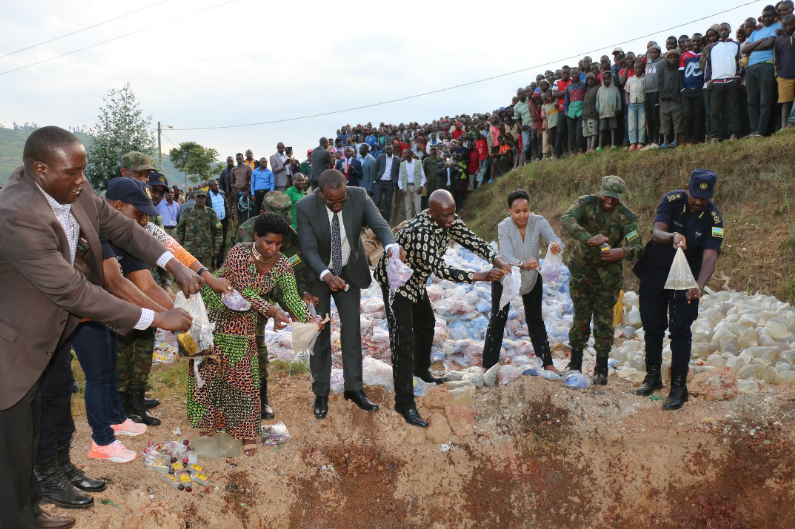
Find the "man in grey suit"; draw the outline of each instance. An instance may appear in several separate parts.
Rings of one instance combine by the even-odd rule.
[[[329,144],[327,138],[323,137],[319,139],[319,146],[314,149],[311,154],[311,163],[310,184],[313,190],[317,188],[320,175],[327,169],[332,168],[332,160],[330,152],[327,150]]]
[[[277,145],[277,152],[269,158],[271,170],[274,174],[275,190],[283,192],[288,188],[292,186],[292,175],[297,172],[300,172],[297,161],[292,158],[292,149],[286,152],[284,143],[280,142]]]
[[[0,471],[3,481],[0,487],[0,528],[33,529],[38,527],[65,528],[74,525],[74,519],[55,517],[43,512],[39,506],[41,490],[34,472],[34,457],[37,452],[41,428],[42,406],[40,384],[42,373],[61,354],[70,354],[66,344],[83,317],[108,325],[116,333],[125,334],[133,329],[158,327],[169,330],[187,330],[191,323],[190,315],[180,309],[157,313],[121,300],[103,290],[104,276],[100,235],[150,264],[164,267],[172,273],[186,295],[198,292],[204,280],[179,262],[161,244],[134,222],[113,209],[102,199],[94,195],[83,174],[87,164],[86,151],[77,137],[65,130],[51,126],[35,130],[26,141],[23,156],[24,166],[16,169],[0,193],[0,404]]]
[[[384,219],[388,221],[391,213],[392,198],[394,192],[394,188],[397,184],[399,174],[400,158],[393,155],[393,148],[391,144],[387,144],[384,153],[377,157],[375,165],[375,173],[373,185],[374,203],[379,208],[382,196],[384,196],[385,205],[381,213]]]
[[[345,400],[351,400],[364,410],[374,411],[379,408],[364,394],[362,378],[362,354],[360,320],[360,290],[370,285],[372,280],[361,236],[362,228],[369,226],[383,245],[387,253],[400,250],[395,243],[392,232],[363,188],[347,187],[344,175],[335,169],[322,171],[317,189],[300,200],[296,206],[299,241],[306,268],[309,293],[319,298],[318,313],[322,315],[330,312],[330,301],[333,296],[340,318]],[[310,367],[313,379],[312,389],[315,395],[314,412],[318,419],[326,417],[328,410],[328,396],[332,361],[331,357],[330,326],[326,326],[321,332],[314,347],[314,353],[310,358]]]

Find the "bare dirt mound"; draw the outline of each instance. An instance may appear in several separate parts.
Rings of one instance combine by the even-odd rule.
[[[123,466],[88,459],[89,429],[80,417],[72,455],[91,474],[108,476],[112,484],[98,496],[94,508],[85,512],[58,512],[76,516],[80,528],[253,528],[264,527],[327,528],[612,527],[777,528],[789,526],[795,514],[795,434],[795,387],[785,385],[722,403],[693,398],[680,412],[662,412],[661,402],[632,395],[633,385],[612,375],[607,388],[575,390],[535,377],[523,377],[505,387],[479,390],[471,406],[450,405],[444,388],[437,388],[418,402],[422,416],[431,418],[431,428],[423,430],[406,425],[392,409],[393,396],[375,387],[367,391],[382,408],[376,413],[363,412],[338,396],[331,396],[329,417],[319,422],[312,416],[308,375],[275,374],[270,397],[278,418],[286,423],[294,440],[279,447],[261,447],[255,456],[203,461],[214,485],[185,493],[168,487],[156,473],[145,471],[141,459]],[[164,424],[137,438],[123,440],[140,452],[148,442],[172,439],[177,426],[188,439],[199,434],[186,423],[183,398],[170,397],[157,410]]]

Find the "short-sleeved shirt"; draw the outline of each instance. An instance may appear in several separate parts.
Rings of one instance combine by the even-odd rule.
[[[514,107],[514,118],[521,121],[521,125],[529,128],[532,124],[532,116],[528,107],[529,100],[524,102],[520,101]]]
[[[686,238],[688,248],[684,252],[694,277],[698,278],[702,264],[704,250],[711,249],[720,253],[724,235],[724,226],[722,217],[718,209],[711,201],[702,212],[694,214],[689,211],[687,193],[683,190],[675,190],[664,195],[658,206],[654,222],[666,223],[669,232],[678,232]],[[659,244],[652,240],[648,245],[643,259],[646,263],[639,262],[638,267],[645,266],[646,278],[661,288],[665,283],[676,253],[671,243]],[[644,280],[643,275],[636,269],[636,274]]]
[[[149,266],[145,262],[121,249],[105,238],[100,238],[103,254],[103,260],[115,258],[120,266],[122,273],[125,277],[134,272],[144,270],[149,270]]]
[[[688,51],[681,55],[679,68],[684,74],[684,89],[702,88],[704,83],[704,73],[700,65],[702,54]]]
[[[782,25],[779,21],[775,23],[752,32],[747,41],[749,43],[760,41],[776,35],[776,30],[782,29]],[[759,51],[754,51],[750,54],[748,64],[749,67],[764,62],[774,62],[774,52],[772,47],[771,49]]]
[[[795,79],[795,37],[783,35],[777,38],[775,42],[774,49],[776,72],[777,76],[783,79]]]

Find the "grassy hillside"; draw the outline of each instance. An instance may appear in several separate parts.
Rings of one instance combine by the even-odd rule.
[[[30,132],[21,129],[17,130],[0,127],[0,185],[3,185],[13,171],[22,164],[22,155],[25,142]],[[167,177],[170,184],[177,184],[184,189],[184,175],[180,171],[176,169],[168,156],[164,154],[163,159],[163,172]],[[83,143],[87,146],[91,140],[89,136],[83,133],[77,133],[77,135]]]
[[[664,192],[685,187],[692,168],[705,168],[715,171],[719,176],[714,201],[724,218],[726,236],[722,255],[710,286],[770,294],[782,299],[795,302],[795,172],[795,131],[783,131],[770,138],[726,142],[714,147],[703,145],[678,148],[674,150],[631,153],[626,151],[597,153],[561,160],[535,163],[512,172],[470,195],[463,218],[474,231],[490,239],[496,238],[496,226],[507,214],[506,194],[517,188],[524,188],[531,194],[531,208],[548,219],[557,233],[561,233],[559,217],[578,196],[598,191],[601,176],[617,175],[626,180],[628,191],[624,202],[639,215],[644,241],[649,240],[656,207]],[[625,267],[625,286],[636,289],[637,282],[629,267]]]

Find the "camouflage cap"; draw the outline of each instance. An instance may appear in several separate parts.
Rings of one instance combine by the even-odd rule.
[[[620,194],[625,191],[625,183],[619,176],[606,176],[602,178],[600,196],[605,197],[611,197],[617,199],[621,199]]]
[[[138,151],[132,151],[125,154],[121,157],[121,163],[122,167],[136,171],[151,170],[157,170],[152,165],[150,156]]]
[[[290,209],[292,204],[292,200],[286,193],[279,191],[271,191],[265,195],[262,204],[262,211],[275,213],[283,217],[286,217],[290,215]]]

